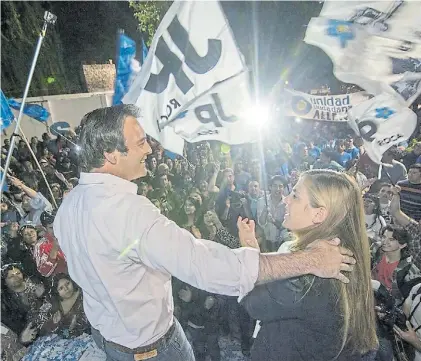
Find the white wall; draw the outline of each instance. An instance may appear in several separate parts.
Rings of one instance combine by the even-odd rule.
[[[108,92],[72,94],[38,97],[27,98],[27,104],[39,104],[48,110],[51,114],[47,124],[50,125],[55,122],[64,121],[70,124],[73,128],[79,124],[83,116],[87,113],[98,108],[112,106],[112,101],[113,91]],[[27,138],[34,136],[40,137],[46,130],[46,126],[42,123],[23,114],[21,122],[21,127]],[[9,138],[14,130],[14,123],[6,130],[6,134]],[[18,111],[12,109],[16,117],[18,116]]]

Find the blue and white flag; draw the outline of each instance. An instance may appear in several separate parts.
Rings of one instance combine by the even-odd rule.
[[[365,150],[371,159],[380,165],[383,153],[391,147],[407,140],[415,130],[417,123],[417,115],[407,107],[395,96],[385,93],[363,102],[355,106],[348,111],[349,124],[352,129],[363,138]]]
[[[238,49],[224,14],[218,1],[203,2],[199,1],[180,1],[176,0],[165,15],[156,32],[142,68],[123,100],[124,103],[135,104],[142,109],[142,116],[139,120],[146,133],[161,143],[164,148],[178,154],[183,154],[184,141],[193,142],[215,139],[231,144],[241,139],[242,144],[248,142],[256,135],[255,130],[251,132],[241,121],[240,113],[244,113],[249,96],[249,87],[245,75],[248,70]]]
[[[2,131],[10,126],[10,125],[13,121],[15,117],[9,106],[8,101],[4,94],[2,90],[0,90],[1,94],[1,120],[0,118],[1,131]]]
[[[24,114],[43,123],[47,122],[48,118],[49,118],[50,114],[47,109],[37,104],[25,104],[23,111]],[[8,102],[11,108],[18,110],[20,110],[21,106],[21,102],[19,102],[14,99],[9,99]]]
[[[416,1],[390,0],[373,2],[361,1],[354,1],[346,3],[335,1],[325,1],[320,17],[311,19],[306,33],[305,42],[319,47],[329,55],[334,65],[334,75],[343,82],[356,84],[375,96],[386,92],[393,95],[398,95],[404,104],[410,105],[421,93],[421,3]]]
[[[120,104],[122,103],[122,99],[127,92],[135,75],[140,71],[140,67],[138,62],[135,58],[136,54],[136,43],[130,38],[124,34],[119,34],[118,37],[119,47],[117,63],[116,70],[116,76],[114,93],[113,100],[113,105]]]

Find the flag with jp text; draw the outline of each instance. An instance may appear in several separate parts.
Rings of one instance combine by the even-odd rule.
[[[212,139],[223,141],[230,144],[250,142],[255,135],[241,121],[240,113],[244,113],[250,105],[249,88],[247,81],[248,70],[244,62],[219,2],[185,1],[176,0],[165,15],[156,32],[141,70],[123,100],[127,104],[135,104],[142,109],[142,115],[139,121],[147,134],[161,143],[164,148],[178,154],[183,154],[184,142],[195,142]]]
[[[25,104],[23,111],[24,114],[43,123],[47,122],[48,118],[49,118],[50,114],[47,109],[42,106],[38,104]],[[17,101],[14,99],[9,99],[7,103],[11,106],[10,107],[16,110],[20,110],[21,106],[22,103]]]
[[[118,55],[116,69],[116,73],[115,86],[113,100],[113,105],[120,104],[123,97],[127,92],[129,88],[134,76],[140,69],[139,62],[135,59],[136,53],[136,42],[122,32],[118,36]]]
[[[364,148],[371,159],[380,165],[383,153],[393,146],[409,139],[415,130],[417,123],[417,117],[415,113],[403,104],[397,97],[387,93],[383,93],[359,104],[355,106],[348,111],[349,124],[352,129],[363,138]]]
[[[2,131],[10,126],[10,125],[13,121],[15,117],[9,106],[8,101],[4,94],[2,90],[0,90],[1,94],[1,118],[0,122],[1,126],[1,131]]]

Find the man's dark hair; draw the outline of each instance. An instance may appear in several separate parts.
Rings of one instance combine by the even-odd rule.
[[[384,235],[386,231],[388,231],[392,232],[392,237],[399,242],[399,244],[403,245],[404,244],[408,244],[410,240],[410,236],[408,232],[405,229],[396,227],[391,225],[388,225],[382,229],[382,235]]]
[[[271,187],[274,183],[274,182],[278,181],[282,183],[285,188],[288,184],[288,182],[286,178],[282,176],[278,175],[274,175],[269,181],[269,186]]]
[[[105,161],[104,152],[110,153],[116,150],[122,153],[128,152],[125,142],[123,130],[126,117],[131,116],[138,118],[140,115],[140,109],[133,105],[120,104],[115,106],[97,109],[85,115],[81,122],[79,138],[79,144],[80,148],[79,155],[79,161],[81,168],[85,171],[89,171],[94,168],[98,168],[104,165]]]

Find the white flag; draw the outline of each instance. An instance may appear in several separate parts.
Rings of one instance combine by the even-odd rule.
[[[199,105],[203,106],[204,96],[209,100],[208,91],[217,84],[247,71],[241,55],[237,48],[230,29],[219,3],[215,1],[208,2],[196,1],[175,1],[164,17],[156,32],[146,60],[139,74],[122,102],[135,104],[141,108],[142,116],[139,120],[147,133],[161,143],[163,147],[178,154],[182,154],[184,140],[195,141],[218,138],[216,134],[198,135],[200,118],[194,116],[195,101],[200,100]],[[249,93],[245,83],[240,90],[235,88],[236,81],[230,81],[218,87],[224,94],[222,101],[225,107],[228,103],[238,104],[241,96]],[[219,126],[223,128],[228,125],[231,130],[234,124],[225,121],[212,102],[208,104],[216,115]],[[186,110],[189,115],[172,122],[177,115]],[[201,133],[205,133],[203,129],[210,129],[209,123],[204,123]],[[241,130],[241,124],[235,123],[237,129]],[[229,144],[231,139],[224,139]]]
[[[321,17],[314,18],[310,21],[306,34],[305,41],[322,49],[329,55],[334,65],[334,74],[340,81],[356,84],[370,93],[377,95],[387,92],[394,95],[398,94],[406,105],[410,105],[421,93],[421,2],[409,1],[355,2],[346,3],[326,1],[321,13]]]
[[[401,103],[399,99],[389,94],[384,93],[353,107],[348,113],[349,120],[349,124],[353,130],[363,138],[364,146],[370,158],[375,162],[380,164],[383,153],[391,147],[409,139],[416,127],[417,121],[417,117],[415,113]]]

